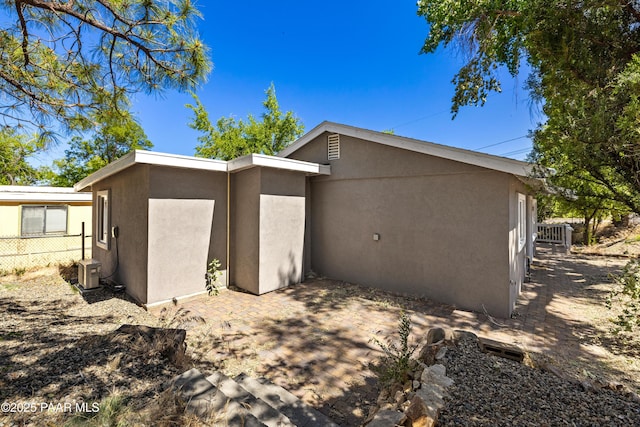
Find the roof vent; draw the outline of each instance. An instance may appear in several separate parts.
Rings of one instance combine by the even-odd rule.
[[[340,134],[332,134],[328,136],[328,160],[335,160],[340,159]]]

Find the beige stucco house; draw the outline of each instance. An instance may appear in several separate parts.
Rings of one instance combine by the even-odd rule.
[[[79,182],[74,189],[93,193],[95,231],[93,254],[103,265],[104,275],[115,270],[115,279],[127,285],[127,291],[144,305],[153,305],[203,292],[208,261],[216,257],[222,262],[223,282],[259,294],[300,282],[307,272],[400,293],[416,295],[505,318],[511,314],[524,278],[528,258],[532,257],[535,226],[535,202],[529,189],[531,166],[523,162],[324,121],[277,156],[249,155],[228,162],[140,151],[133,152]]]
[[[92,204],[90,195],[74,192],[73,188],[1,185],[0,190],[0,270],[10,270],[16,268],[25,268],[80,259],[82,242],[80,237],[83,221],[87,230],[87,234],[91,233]]]

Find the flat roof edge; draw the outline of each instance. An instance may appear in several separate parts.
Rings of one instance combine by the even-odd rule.
[[[120,158],[86,177],[74,185],[74,190],[79,192],[108,177],[136,164],[147,164],[152,165],[194,169],[227,172],[227,162],[221,160],[201,158],[196,157],[155,152],[140,150],[135,150]]]
[[[0,194],[0,202],[27,202],[31,203],[38,202],[49,202],[68,203],[91,202],[92,199],[91,194],[85,193],[58,194],[44,193],[36,193],[8,194]]]
[[[201,170],[206,170],[230,173],[253,167],[267,167],[302,172],[310,174],[319,174],[326,175],[330,174],[330,167],[314,163],[261,154],[251,154],[228,161],[162,153],[139,150],[135,150],[86,177],[74,185],[73,189],[77,192],[81,192],[90,187],[94,184],[136,164],[145,164]]]
[[[274,156],[259,154],[249,154],[229,161],[229,173],[238,172],[253,167],[267,167],[311,174],[321,174],[326,175],[330,174],[330,167],[326,165]]]

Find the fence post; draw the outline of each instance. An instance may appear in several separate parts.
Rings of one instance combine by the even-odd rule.
[[[81,250],[82,251],[81,258],[83,261],[85,258],[85,224],[84,220],[81,224],[81,237],[82,241]]]
[[[570,250],[572,243],[572,234],[573,228],[569,225],[571,224],[565,224],[564,227],[564,236],[565,238],[564,245],[567,251],[571,251]]]

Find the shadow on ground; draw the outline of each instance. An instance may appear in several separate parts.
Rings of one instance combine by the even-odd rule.
[[[147,345],[140,341],[115,332],[122,321],[111,314],[92,315],[66,285],[42,283],[46,294],[48,285],[59,298],[30,297],[25,290],[16,298],[17,292],[0,293],[0,324],[0,402],[32,403],[62,403],[85,402],[90,405],[118,392],[125,396],[128,402],[141,402],[145,399],[153,399],[168,380],[184,370],[183,366],[177,367],[168,362],[162,355],[162,349]],[[10,414],[17,425],[45,425],[42,412]],[[132,306],[132,310],[140,310],[137,306]]]
[[[495,319],[484,314],[458,310],[454,307],[419,298],[409,298],[366,287],[320,278],[260,296],[227,291],[214,298],[200,298],[182,305],[207,319],[209,330],[192,334],[189,339],[192,350],[198,353],[202,370],[219,369],[231,376],[244,372],[250,375],[263,376],[287,389],[343,425],[357,425],[364,420],[378,393],[377,379],[369,368],[383,353],[370,341],[374,337],[381,339],[397,336],[398,319],[402,310],[410,314],[413,326],[412,340],[417,340],[433,327],[442,326],[474,332],[478,335],[515,343],[558,360],[562,368],[583,372],[586,365],[593,374],[627,379],[626,384],[639,390],[640,371],[630,374],[623,366],[623,360],[638,356],[638,346],[625,347],[621,341],[608,333],[607,312],[603,305],[611,285],[609,274],[618,271],[624,261],[596,259],[561,254],[542,247],[534,267],[531,282],[525,285],[513,319]],[[563,363],[573,360],[574,366]]]

